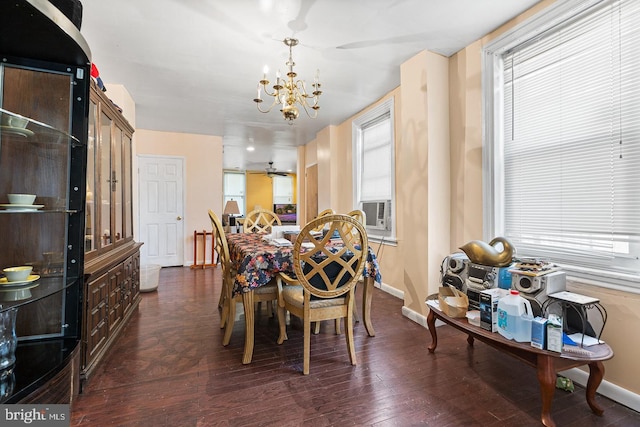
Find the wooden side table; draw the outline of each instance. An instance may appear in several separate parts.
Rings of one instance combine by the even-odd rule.
[[[469,345],[473,346],[475,338],[530,365],[537,369],[537,377],[540,384],[542,405],[541,418],[542,424],[546,426],[556,426],[550,412],[556,381],[556,373],[571,368],[588,365],[590,374],[587,382],[586,393],[586,399],[589,406],[595,414],[602,415],[604,411],[595,401],[596,391],[604,376],[604,367],[602,362],[613,357],[613,350],[606,344],[593,345],[578,353],[568,352],[557,353],[532,347],[529,343],[521,343],[507,339],[498,333],[491,332],[480,327],[469,324],[467,318],[451,318],[441,311],[437,303],[437,294],[429,295],[426,302],[430,310],[427,319],[428,327],[433,341],[428,347],[429,353],[434,353],[437,346],[437,334],[435,324],[436,318],[468,335],[467,341]]]

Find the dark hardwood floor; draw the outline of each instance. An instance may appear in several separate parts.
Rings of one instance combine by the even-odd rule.
[[[277,346],[277,320],[264,314],[257,317],[255,351],[251,365],[241,365],[244,335],[242,322],[237,321],[229,347],[223,347],[217,304],[220,289],[218,269],[162,268],[157,292],[143,294],[139,310],[73,405],[71,426],[348,426],[538,426],[541,406],[538,385],[534,369],[479,342],[468,348],[465,335],[445,325],[438,329],[438,347],[435,354],[429,354],[426,347],[430,341],[428,330],[403,317],[401,313],[402,301],[376,289],[374,295],[372,317],[377,336],[368,338],[361,322],[354,327],[358,366],[350,366],[344,335],[335,335],[333,322],[323,322],[320,334],[312,337],[310,375],[302,376],[302,329],[295,317],[288,329],[289,341]],[[572,393],[555,390],[552,413],[558,426],[640,426],[640,414],[599,395],[596,400],[606,409],[602,417],[595,416],[587,407],[582,386]]]

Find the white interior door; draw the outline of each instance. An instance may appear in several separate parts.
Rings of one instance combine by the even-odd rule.
[[[175,157],[147,156],[140,155],[138,159],[139,175],[139,191],[140,239],[144,244],[141,248],[141,264],[158,264],[162,266],[182,266],[184,262],[184,203],[183,175],[184,171],[184,159]]]

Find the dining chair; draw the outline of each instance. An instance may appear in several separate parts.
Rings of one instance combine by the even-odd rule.
[[[335,214],[335,211],[333,209],[329,208],[322,211],[318,214],[316,218],[319,218],[324,216],[329,215]],[[321,225],[320,227],[313,230],[317,232],[322,230],[322,229]]]
[[[335,214],[335,212],[331,207],[320,212],[315,218],[319,218],[327,215],[331,215]],[[321,322],[316,322],[315,325],[314,330],[314,334],[319,334],[320,330]],[[324,225],[322,224],[321,224],[312,231],[319,232],[323,229]],[[337,321],[336,319],[336,324],[339,325],[339,318]],[[339,326],[338,327],[338,332],[339,330]]]
[[[346,214],[348,215],[359,221],[362,225],[366,225],[366,214],[363,210],[355,209],[357,210],[353,210]]]
[[[273,212],[262,208],[256,209],[248,213],[243,223],[243,228],[245,233],[271,233],[272,227],[275,225],[282,226],[280,218]]]
[[[365,227],[366,221],[366,213],[361,210],[357,209],[349,212],[346,214],[357,220],[361,224]],[[357,308],[357,302],[354,302],[353,309],[354,321],[359,323],[359,316]],[[340,325],[340,321],[335,322],[336,333],[340,334],[341,332]],[[321,324],[317,323],[315,329],[315,334],[319,334],[320,325]],[[359,277],[358,283],[363,282],[363,277]]]
[[[214,247],[218,255],[218,262],[221,266],[222,278],[222,283],[221,296],[219,301],[219,305],[221,309],[221,323],[220,327],[224,328],[223,345],[225,346],[229,344],[234,325],[236,312],[236,305],[242,303],[242,299],[241,295],[233,295],[234,277],[234,273],[232,269],[228,244],[221,222],[215,213],[211,209],[208,212],[213,228],[215,243]],[[254,302],[259,303],[263,301],[271,302],[277,300],[277,287],[274,282],[254,289]],[[252,331],[245,331],[245,333],[252,333]]]
[[[351,211],[346,214],[357,220],[366,228],[366,214],[363,210],[357,209]],[[360,321],[358,319],[357,310],[356,310],[354,314],[356,321]],[[362,276],[359,281],[359,282],[363,280]]]
[[[334,214],[317,218],[306,225],[299,234],[293,246],[293,268],[295,276],[280,272],[277,279],[278,299],[278,316],[280,332],[277,344],[282,344],[287,337],[284,313],[288,311],[302,320],[304,337],[303,362],[303,374],[309,374],[311,323],[326,320],[345,319],[345,335],[348,350],[352,366],[356,364],[356,357],[353,336],[353,305],[355,301],[355,284],[362,274],[367,260],[368,250],[368,238],[364,227],[352,217],[342,214]],[[324,227],[328,224],[328,232],[324,237],[317,239],[312,236],[312,231],[319,226]],[[340,236],[343,244],[335,244],[334,233]]]

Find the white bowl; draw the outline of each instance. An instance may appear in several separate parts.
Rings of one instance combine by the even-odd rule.
[[[7,194],[8,199],[10,204],[23,205],[31,205],[35,202],[36,195],[30,194]]]
[[[22,128],[22,129],[26,128],[26,127],[29,122],[29,120],[24,117],[12,116],[10,117],[9,118],[9,126],[16,128]]]
[[[3,269],[3,271],[6,277],[8,282],[13,282],[24,281],[28,278],[32,271],[33,267],[31,266],[20,266],[16,267],[11,267]]]
[[[24,288],[26,289],[6,290],[3,289],[3,292],[0,292],[0,301],[5,301],[9,302],[14,301],[19,301],[27,299],[32,296],[30,288]]]
[[[29,119],[25,117],[20,116],[16,116],[8,114],[2,114],[2,126],[12,127],[17,128],[26,128],[27,124],[29,123]]]

